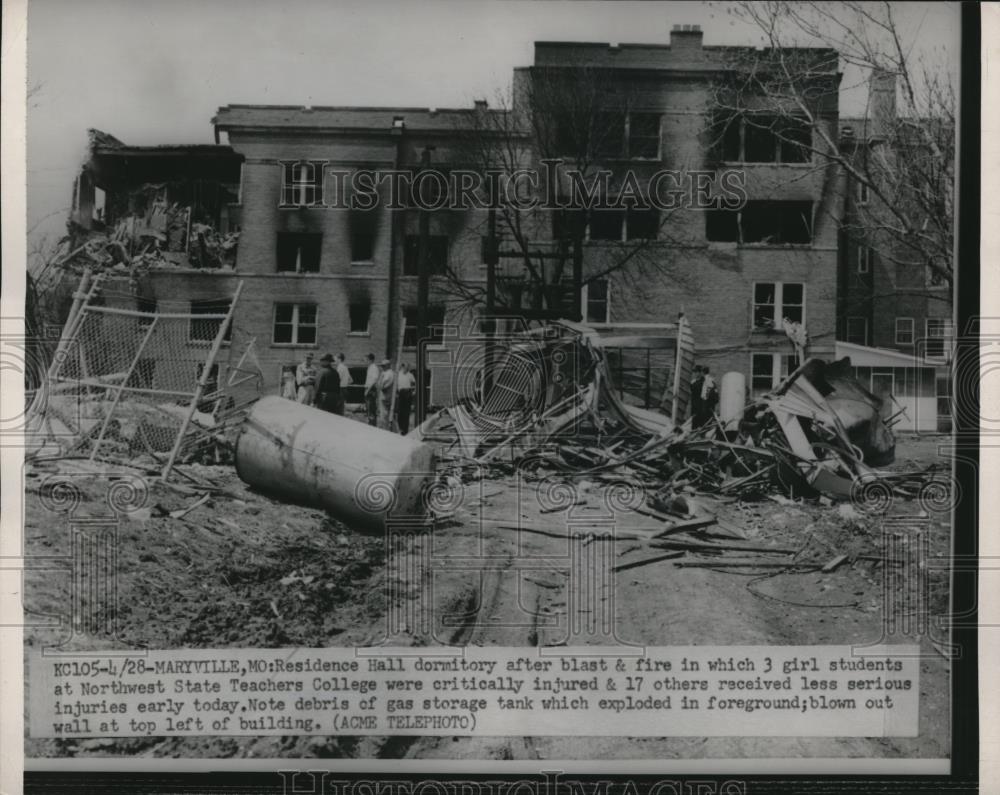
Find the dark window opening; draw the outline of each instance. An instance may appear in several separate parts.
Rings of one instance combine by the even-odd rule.
[[[432,344],[438,344],[442,342],[444,337],[444,330],[445,308],[441,306],[427,306],[427,314],[428,334]],[[407,306],[403,308],[404,320],[404,329],[403,348],[415,348],[418,342],[417,333],[418,310],[416,306]]]
[[[706,238],[712,242],[730,242],[780,244],[809,244],[812,240],[812,203],[800,201],[749,201],[740,212],[718,209],[706,211]]]
[[[601,112],[594,115],[591,133],[592,151],[599,158],[622,158],[625,153],[625,115],[617,112]]]
[[[351,262],[368,262],[374,259],[374,249],[375,237],[373,233],[369,232],[353,232],[351,235]]]
[[[785,318],[793,322],[802,323],[804,318],[805,300],[804,284],[799,283],[759,282],[754,285],[753,300],[753,324],[755,329],[780,329]]]
[[[801,118],[773,116],[753,113],[748,113],[727,117],[720,117],[713,124],[714,145],[721,151],[722,159],[726,161],[753,163],[803,163],[811,161],[812,130],[807,121]]]
[[[349,305],[350,329],[350,333],[368,333],[370,320],[371,308],[370,304],[366,303],[353,303]]]
[[[659,211],[655,208],[637,208],[628,211],[626,217],[626,235],[628,240],[654,240],[658,237],[659,223]]]
[[[777,161],[778,153],[778,141],[774,131],[769,125],[774,123],[772,119],[758,118],[744,119],[744,162],[757,163],[772,163]]]
[[[625,213],[621,210],[610,210],[594,209],[591,214],[589,240],[621,242],[622,238],[622,229]]]
[[[737,210],[714,209],[706,212],[706,239],[711,242],[739,242],[739,215]]]
[[[804,120],[792,118],[783,120],[779,129],[779,155],[781,163],[802,163],[811,161],[811,153],[810,149],[812,142],[811,128]]]
[[[448,258],[448,237],[443,235],[430,235],[427,239],[427,252],[430,275],[441,275],[446,273]],[[418,276],[419,235],[407,235],[404,242],[404,250],[403,273],[407,276]]]
[[[306,273],[314,273],[319,272],[322,237],[321,233],[295,233],[279,232],[277,236],[277,272]]]
[[[552,211],[552,237],[556,240],[575,240],[584,238],[587,223],[586,215],[582,210],[574,209],[563,209]]]
[[[660,115],[653,113],[631,113],[629,119],[629,134],[628,145],[630,158],[637,158],[651,159],[659,157],[660,133]]]
[[[145,298],[141,297],[137,299],[137,311],[145,313],[149,313],[138,318],[140,328],[148,328],[152,323],[154,319],[152,316],[157,312],[158,308],[157,300],[154,298]]]
[[[224,319],[216,318],[201,320],[192,318],[190,322],[189,337],[190,341],[207,342],[213,342]],[[195,315],[224,315],[229,312],[231,301],[227,300],[214,300],[192,301],[190,305],[190,314]],[[231,337],[232,324],[228,324],[222,340],[228,342]]]

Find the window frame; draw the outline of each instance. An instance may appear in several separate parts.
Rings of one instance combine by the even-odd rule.
[[[442,304],[429,304],[427,308],[428,314],[428,324],[429,328],[440,327],[441,333],[436,337],[431,335],[433,341],[427,345],[427,349],[444,349],[444,327],[447,315],[446,306]],[[417,344],[407,345],[407,330],[412,327],[414,336],[416,332],[416,313],[419,308],[411,303],[402,307],[403,333],[403,339],[402,350],[407,351],[416,351]],[[441,322],[437,323],[429,314],[440,311]],[[410,325],[407,316],[411,311],[414,315],[414,322]]]
[[[282,169],[279,202],[279,208],[306,208],[324,206],[325,182],[325,168],[329,161],[300,160],[287,160],[278,161]],[[296,169],[307,169],[308,179],[302,177],[296,178]],[[300,191],[304,192],[302,196],[298,195]]]
[[[319,232],[291,232],[280,230],[276,232],[275,245],[275,274],[293,275],[318,274],[322,272],[322,254],[323,234]],[[281,258],[278,251],[282,244],[282,238],[295,238],[295,269],[281,268]],[[317,243],[316,262],[316,269],[304,269],[303,264],[304,246],[308,238],[315,238]]]
[[[911,346],[915,344],[915,319],[912,317],[896,317],[894,331],[894,344]],[[902,341],[900,338],[900,323],[908,320],[909,326],[909,341]]]
[[[371,337],[371,317],[372,307],[371,303],[354,302],[348,304],[348,313],[349,327],[348,336]],[[366,306],[368,311],[366,321],[366,328],[362,331],[354,330],[354,324],[353,307]]]
[[[924,358],[929,361],[943,363],[950,361],[952,352],[951,347],[954,335],[954,325],[951,318],[929,318],[925,318]],[[941,340],[941,355],[931,354],[929,350],[929,341],[933,340]],[[941,323],[943,334],[931,334],[931,323]]]
[[[611,323],[611,280],[606,276],[592,280],[581,285],[580,300],[580,310],[583,323],[589,325],[607,325]],[[589,289],[591,285],[598,282],[602,282],[605,286],[605,296],[603,300],[604,306],[604,320],[598,321],[592,321],[589,319],[591,302]],[[593,299],[598,303],[603,299]]]
[[[738,117],[729,121],[723,131],[721,160],[725,163],[744,165],[812,166],[814,159],[812,148],[813,130],[807,118],[794,115],[788,118],[765,112],[745,111],[739,113]],[[780,124],[784,121],[793,120],[803,125],[809,134],[809,142],[804,160],[784,160],[782,156],[784,146],[792,145],[792,141],[784,139],[770,127],[759,125],[750,125],[750,129],[761,134],[768,134],[773,145],[774,160],[747,160],[747,118],[751,116],[756,116],[762,119],[769,119],[775,124]],[[727,159],[725,149],[725,133],[734,122],[737,124],[738,146],[737,159]]]
[[[768,351],[751,351],[748,383],[751,399],[757,394],[764,394],[777,388],[785,378],[793,372],[795,368],[791,368],[791,363],[795,358],[794,354]],[[760,391],[759,393],[755,392],[754,379],[755,379],[754,362],[754,357],[769,357],[771,361],[771,385],[766,389]],[[783,368],[788,369],[783,374]]]
[[[626,160],[655,162],[662,159],[662,142],[663,114],[655,111],[632,111],[626,114],[625,131],[625,140]],[[656,117],[657,121],[656,130],[656,151],[654,155],[637,155],[633,153],[632,121],[634,116]],[[643,139],[652,140],[653,135],[643,136]]]
[[[274,301],[272,311],[272,331],[271,346],[278,347],[318,348],[319,314],[319,303]],[[291,323],[282,323],[282,325],[290,325],[292,330],[292,340],[285,342],[276,341],[277,314],[279,307],[291,306],[293,310]],[[302,324],[299,318],[299,309],[303,306],[314,307],[314,319],[312,323]],[[299,332],[300,326],[312,327],[314,331],[314,342],[299,342]]]
[[[207,319],[201,318],[197,315],[227,315],[232,307],[232,298],[227,299],[190,299],[189,304],[189,315],[191,315],[188,325],[188,343],[195,345],[212,345],[218,332],[217,327],[208,338],[196,337],[192,334],[195,322],[204,322],[221,324],[225,322],[224,318],[217,319],[213,318]],[[233,323],[229,322],[222,342],[224,346],[230,344],[233,330]],[[199,313],[195,312],[196,305],[206,309],[213,305],[221,308],[224,304],[227,308],[222,311],[207,311]]]
[[[866,243],[858,243],[857,274],[869,274],[872,269],[874,258],[874,251],[872,247]]]
[[[867,347],[868,341],[868,318],[861,316],[848,316],[845,321],[845,334],[846,342]],[[852,339],[851,326],[851,321],[859,321],[863,324],[862,333],[862,341],[858,342]]]
[[[751,282],[751,315],[750,320],[751,332],[783,331],[782,322],[784,318],[784,311],[786,304],[784,300],[784,285],[797,285],[802,287],[802,304],[790,304],[790,306],[801,306],[801,320],[797,321],[805,328],[807,323],[807,283],[803,282],[765,281],[755,281]],[[774,314],[777,318],[779,306],[781,310],[781,319],[774,319],[774,325],[770,327],[757,326],[755,320],[758,303],[756,299],[757,285],[774,285]],[[763,307],[768,304],[758,304]]]

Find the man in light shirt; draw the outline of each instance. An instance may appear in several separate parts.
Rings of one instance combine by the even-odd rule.
[[[313,406],[315,394],[315,385],[317,377],[317,369],[313,364],[313,360],[314,356],[312,352],[306,353],[304,361],[297,367],[296,374],[297,398],[298,402]]]
[[[348,368],[345,363],[345,356],[342,352],[337,354],[335,368],[338,374],[340,387],[339,396],[339,401],[334,413],[343,416],[345,412],[346,394],[346,388],[352,384],[352,380]]]
[[[377,426],[378,408],[378,400],[377,387],[380,371],[379,367],[375,362],[374,354],[369,353],[367,356],[368,364],[366,373],[365,388],[365,402],[368,424],[372,426]]]

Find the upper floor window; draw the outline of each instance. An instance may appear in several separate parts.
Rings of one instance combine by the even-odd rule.
[[[859,345],[867,345],[867,340],[868,322],[866,318],[860,317],[848,317],[846,323],[846,342]]]
[[[706,211],[706,238],[713,242],[759,243],[767,244],[807,244],[813,241],[813,214],[812,201],[748,201],[741,210],[714,209]]]
[[[440,343],[443,339],[444,333],[445,307],[437,305],[427,306],[427,315],[428,333],[430,340],[434,343]],[[415,348],[417,345],[418,307],[410,305],[403,308],[404,325],[403,348]]]
[[[870,191],[868,183],[860,180],[857,184],[857,201],[859,205],[866,205],[869,203]]]
[[[912,345],[914,342],[914,319],[911,317],[897,317],[895,323],[895,344],[900,345]]]
[[[299,161],[282,163],[283,174],[282,183],[281,206],[311,206],[323,203],[323,185],[324,163]]]
[[[781,329],[785,318],[793,322],[804,323],[805,311],[805,288],[803,283],[779,282],[756,282],[753,289],[753,329]]]
[[[925,358],[946,359],[950,358],[953,331],[951,320],[946,318],[926,318]]]
[[[370,303],[365,302],[361,303],[353,303],[349,304],[349,311],[350,333],[355,334],[368,334],[371,312],[371,307]]]
[[[722,159],[726,161],[750,163],[805,163],[811,160],[812,131],[806,120],[795,117],[752,113],[741,113],[723,122],[721,143]]]
[[[584,322],[605,324],[610,322],[610,305],[609,301],[610,295],[608,278],[597,278],[582,285],[581,296],[581,313],[583,314]]]
[[[444,235],[428,235],[427,240],[427,253],[430,275],[442,275],[446,273],[448,261],[448,237]],[[404,243],[403,274],[407,276],[418,276],[418,267],[420,248],[420,235],[406,235]]]
[[[859,274],[868,274],[872,269],[874,258],[874,253],[872,248],[864,244],[858,245],[858,259],[857,270]]]
[[[321,233],[295,233],[279,232],[277,236],[277,271],[295,273],[317,273],[320,269],[320,260],[322,237]]]
[[[660,136],[661,114],[652,112],[601,111],[593,114],[587,119],[575,114],[565,113],[555,119],[555,144],[559,154],[582,157],[587,156],[606,159],[658,159],[660,155]]]

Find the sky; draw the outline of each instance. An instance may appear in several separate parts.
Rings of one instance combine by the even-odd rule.
[[[667,43],[674,24],[701,24],[705,45],[761,45],[760,33],[727,13],[727,3],[552,0],[286,0],[29,0],[28,33],[28,251],[49,246],[63,233],[75,173],[86,153],[88,127],[103,130],[131,145],[214,142],[211,118],[220,106],[232,103],[260,104],[467,107],[477,98],[493,99],[509,88],[512,68],[531,64],[535,40]],[[957,5],[942,3],[894,3],[901,29],[918,52],[925,52],[958,71],[959,13]],[[859,114],[864,107],[864,95],[848,87],[860,81],[845,73],[841,114]]]

